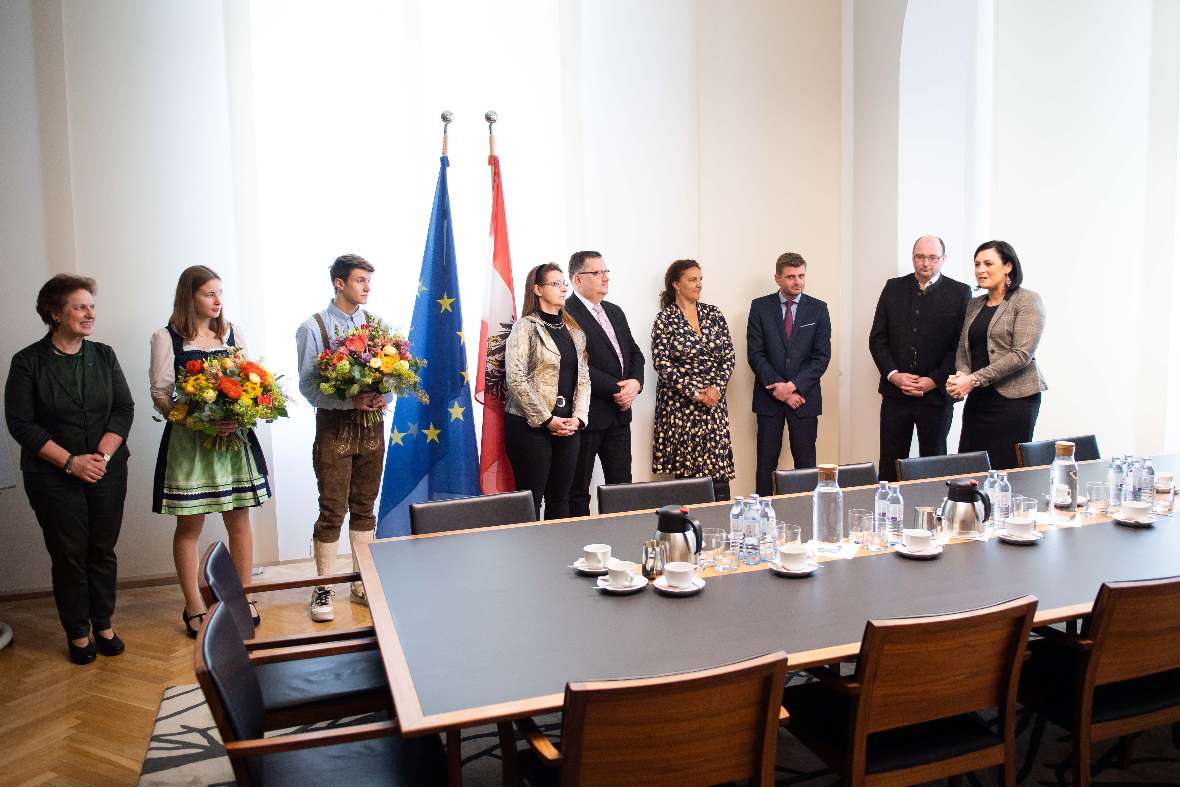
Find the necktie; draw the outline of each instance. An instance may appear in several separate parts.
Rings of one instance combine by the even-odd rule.
[[[619,360],[620,368],[620,374],[624,372],[621,350],[614,329],[600,304],[595,304],[592,309],[594,316],[606,334]]]
[[[793,322],[792,307],[795,302],[789,300],[785,302],[784,317],[784,329],[787,340],[789,341],[792,335],[793,329]]]

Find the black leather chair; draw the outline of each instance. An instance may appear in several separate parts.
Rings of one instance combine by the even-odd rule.
[[[536,521],[536,515],[531,492],[526,490],[506,493],[410,504],[410,534],[417,535]]]
[[[266,710],[256,669],[243,642],[235,620],[225,605],[213,604],[196,640],[195,673],[226,748],[238,785],[281,785],[285,787],[337,784],[360,785],[445,785],[448,766],[442,745],[437,735],[402,739],[397,720],[384,720],[287,735],[264,737]]]
[[[1059,439],[1075,443],[1075,460],[1080,461],[1097,460],[1101,458],[1095,435],[1091,434],[1080,436],[1020,443],[1016,443],[1016,451],[1019,467],[1028,467],[1052,464],[1055,455],[1055,444]]]
[[[789,494],[813,491],[818,483],[818,470],[814,468],[778,470],[773,473],[774,494]],[[838,466],[838,484],[842,487],[872,486],[878,483],[878,477],[875,464],[870,462]]]
[[[990,458],[985,450],[967,453],[925,457],[913,457],[897,460],[898,480],[905,481],[980,473],[986,473],[991,470]]]
[[[233,622],[235,630],[254,663],[267,730],[308,723],[317,720],[377,711],[392,712],[392,698],[372,627],[345,629],[310,635],[296,635],[256,640],[245,588],[241,584],[229,551],[220,540],[207,549],[201,565],[198,583],[207,605],[221,604],[223,615]],[[319,584],[328,578],[318,577],[264,585],[251,585],[250,592],[297,587]],[[315,655],[325,649],[340,651],[327,655]],[[294,653],[301,655],[299,659],[287,660]]]
[[[714,502],[712,478],[705,477],[598,486],[598,512],[602,514],[652,509],[675,504],[688,505]]]

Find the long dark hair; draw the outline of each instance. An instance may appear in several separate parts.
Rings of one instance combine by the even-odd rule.
[[[660,295],[660,309],[665,308],[675,302],[676,294],[673,284],[680,279],[687,270],[694,268],[700,269],[699,263],[692,259],[681,259],[673,262],[666,271],[664,279],[664,289]]]
[[[217,273],[207,266],[197,265],[185,269],[178,280],[170,324],[184,339],[191,340],[196,337],[199,327],[199,322],[196,312],[194,298],[196,291],[210,281],[222,279]],[[224,316],[224,307],[222,312],[215,318],[209,320],[209,327],[217,337],[224,338],[228,330],[228,324]]]
[[[541,286],[546,273],[553,271],[564,274],[560,266],[554,262],[550,262],[536,266],[530,270],[525,279],[525,291],[521,314],[521,318],[540,311],[540,300],[534,290],[534,286]],[[580,326],[564,307],[560,313],[564,323],[568,328],[580,330]]]
[[[995,250],[1003,263],[1011,264],[1012,268],[1008,276],[1010,283],[1006,287],[1004,298],[1008,299],[1021,286],[1023,279],[1021,264],[1016,252],[1010,243],[1000,240],[991,240],[980,245],[976,250],[973,259],[985,250]]]

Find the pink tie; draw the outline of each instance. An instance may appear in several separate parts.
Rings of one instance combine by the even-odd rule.
[[[785,302],[784,325],[785,334],[788,341],[790,340],[793,330],[793,321],[792,310],[793,302],[789,300]]]
[[[623,373],[623,361],[621,351],[614,329],[600,304],[595,304],[592,309],[596,319],[605,332],[613,347],[620,364],[620,373]]]

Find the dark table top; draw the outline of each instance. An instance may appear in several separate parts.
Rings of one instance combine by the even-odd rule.
[[[416,734],[560,709],[566,682],[656,675],[707,668],[778,650],[787,652],[795,669],[855,656],[867,619],[955,612],[985,606],[1030,593],[1039,599],[1037,622],[1048,623],[1085,615],[1102,582],[1180,575],[1180,533],[1169,518],[1150,529],[1128,529],[1109,522],[1054,530],[1034,547],[1012,546],[996,541],[949,544],[937,561],[909,561],[890,553],[827,562],[809,579],[782,579],[763,570],[709,577],[704,591],[694,597],[665,597],[650,588],[631,596],[608,596],[593,589],[594,579],[576,575],[568,566],[589,542],[609,543],[615,556],[638,560],[640,544],[655,530],[654,513],[645,512],[378,541],[360,558],[374,621],[403,731]],[[811,497],[806,494],[773,498],[779,518],[803,525],[805,539],[811,531]],[[903,483],[906,508],[941,503],[946,484],[941,480]],[[1040,495],[1049,487],[1047,467],[1010,472],[1014,494]],[[702,526],[727,526],[729,503],[691,507]],[[872,508],[873,486],[845,490],[844,508]],[[1080,484],[1105,478],[1106,462],[1080,464]],[[1178,457],[1161,457],[1156,469],[1175,470]]]

